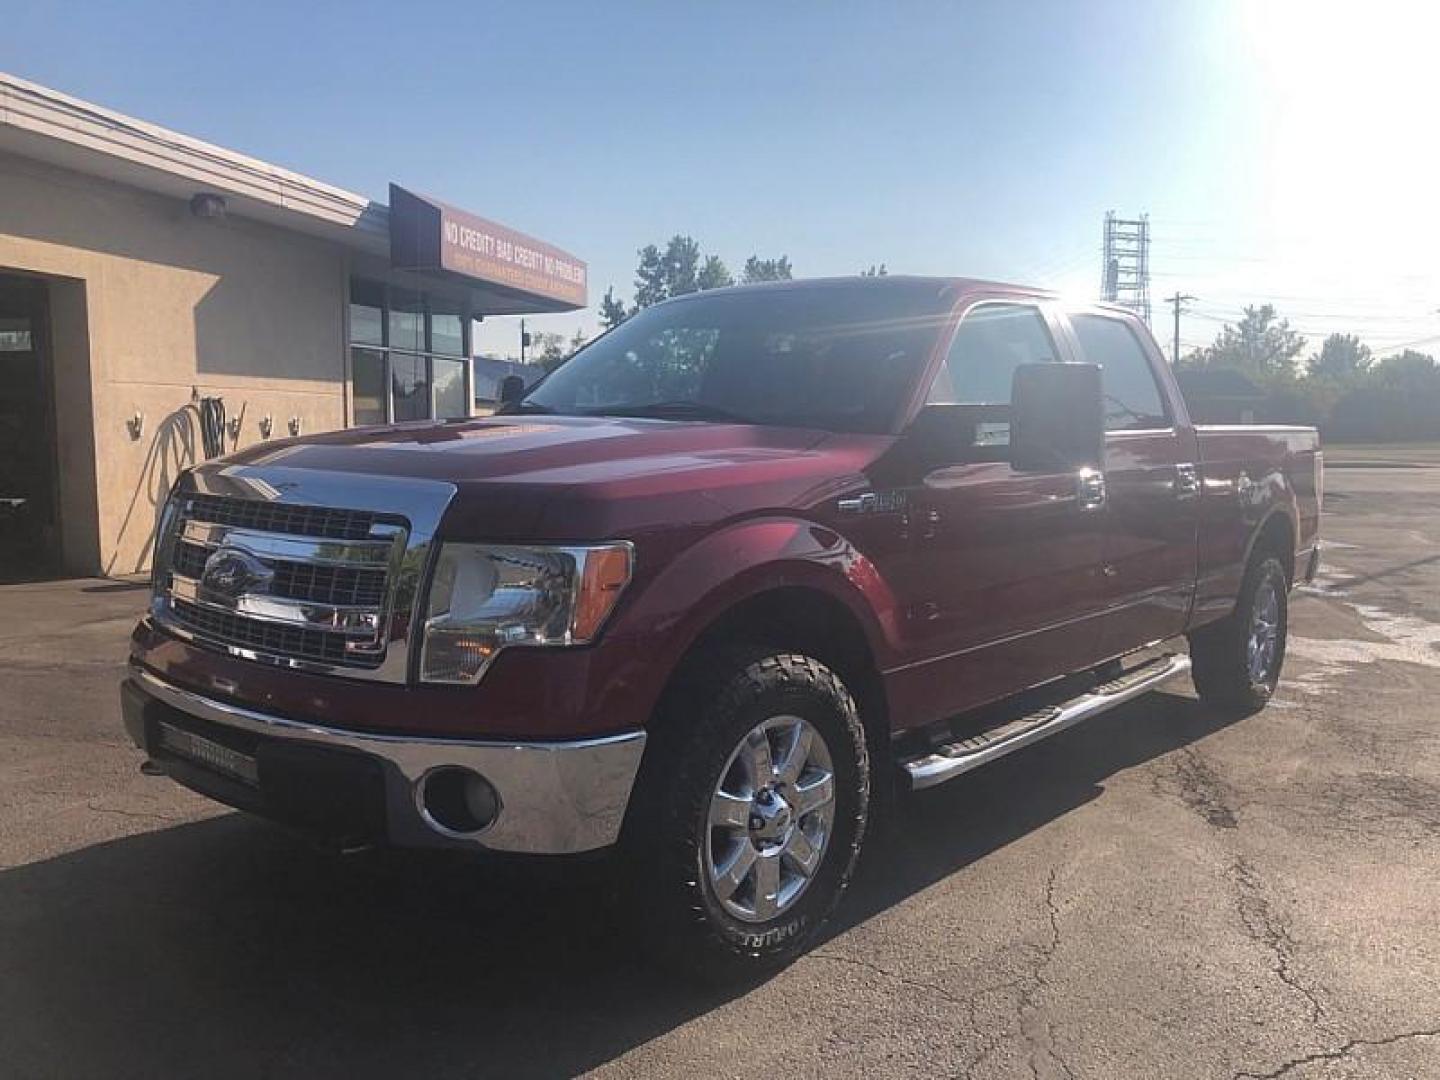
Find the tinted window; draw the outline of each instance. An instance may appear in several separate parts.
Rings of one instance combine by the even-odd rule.
[[[526,397],[528,406],[558,413],[656,415],[677,403],[693,407],[694,417],[703,419],[705,410],[751,422],[861,432],[891,431],[900,409],[916,385],[946,317],[946,291],[929,284],[858,284],[801,288],[720,291],[700,294],[646,309],[577,353]],[[674,411],[662,418],[685,418]]]
[[[360,425],[381,424],[386,423],[385,372],[386,362],[384,354],[378,350],[355,348],[351,352],[352,408],[353,423]]]
[[[391,352],[390,357],[392,385],[393,420],[398,421],[419,420],[428,418],[430,414],[430,395],[427,374],[426,357],[396,352]]]
[[[1164,402],[1146,353],[1128,325],[1122,320],[1094,315],[1072,315],[1071,320],[1084,357],[1087,361],[1101,366],[1107,430],[1142,429],[1169,426]]]

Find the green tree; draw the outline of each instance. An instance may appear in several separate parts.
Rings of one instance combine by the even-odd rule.
[[[663,251],[653,244],[640,249],[635,281],[635,303],[637,308],[644,308],[669,298],[734,283],[719,257],[711,256],[702,261],[699,244],[691,237],[677,234],[668,241]]]
[[[1326,338],[1319,352],[1310,356],[1307,367],[1310,376],[1343,380],[1352,380],[1364,374],[1370,369],[1373,359],[1371,351],[1357,336],[1335,333]]]
[[[1235,369],[1262,379],[1291,379],[1295,374],[1294,360],[1304,350],[1305,338],[1290,328],[1288,320],[1279,318],[1273,306],[1266,304],[1258,307],[1247,306],[1243,317],[1234,325],[1226,324],[1211,346],[1188,354],[1182,366]]]
[[[608,291],[601,307],[602,322],[610,328],[639,310],[673,297],[734,284],[734,278],[720,257],[712,255],[702,257],[700,246],[692,237],[677,234],[668,241],[663,249],[652,243],[639,250],[635,281],[634,303],[627,312],[622,302],[613,296],[613,289]]]
[[[697,289],[702,291],[715,288],[726,287],[734,284],[734,279],[722,260],[717,256],[711,255],[706,258],[697,277]]]
[[[555,332],[532,332],[531,337],[531,361],[539,365],[548,373],[564,362],[568,355],[564,347],[565,341],[563,335]]]
[[[785,255],[770,259],[762,259],[752,254],[746,261],[742,274],[742,283],[749,284],[758,282],[792,280],[793,276],[791,263]]]
[[[610,330],[617,326],[628,318],[634,312],[627,309],[623,301],[616,297],[613,285],[608,288],[600,304],[600,321],[605,330]]]
[[[1382,381],[1392,384],[1416,385],[1425,383],[1435,379],[1440,370],[1434,357],[1411,349],[1406,349],[1401,353],[1382,359],[1373,370]]]

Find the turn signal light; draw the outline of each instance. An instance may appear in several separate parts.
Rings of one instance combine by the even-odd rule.
[[[578,599],[572,624],[572,637],[578,642],[585,642],[594,637],[617,602],[621,593],[630,580],[632,569],[632,550],[627,543],[611,546],[592,548],[586,553]]]

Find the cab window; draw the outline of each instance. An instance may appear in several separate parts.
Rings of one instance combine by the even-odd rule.
[[[1008,303],[985,303],[966,313],[957,329],[945,361],[932,384],[927,400],[928,404],[955,404],[991,406],[977,414],[976,446],[1007,446],[1009,441],[1009,410],[1014,372],[1022,364],[1058,362],[1057,351],[1042,314],[1032,305]]]

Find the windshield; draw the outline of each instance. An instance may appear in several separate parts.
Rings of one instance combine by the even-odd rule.
[[[704,293],[646,309],[575,355],[526,397],[519,409],[577,415],[632,415],[822,428],[837,431],[878,433],[892,431],[899,412],[918,380],[949,310],[948,290],[933,283],[857,283],[808,287]]]

